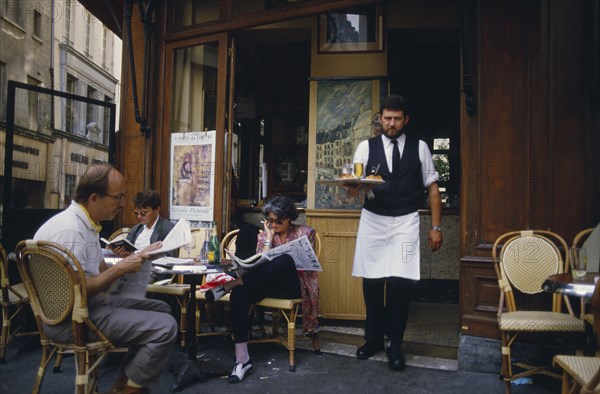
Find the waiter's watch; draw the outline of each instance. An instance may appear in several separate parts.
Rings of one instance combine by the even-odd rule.
[[[442,232],[442,227],[440,226],[431,226],[431,229],[437,231]]]

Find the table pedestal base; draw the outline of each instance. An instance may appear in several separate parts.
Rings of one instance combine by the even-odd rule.
[[[185,385],[192,380],[199,381],[209,377],[218,377],[226,375],[228,372],[221,367],[213,365],[205,361],[198,359],[196,360],[186,360],[185,363],[180,370],[171,389],[172,392],[177,392]]]

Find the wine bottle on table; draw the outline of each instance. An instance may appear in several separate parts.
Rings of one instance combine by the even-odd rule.
[[[217,234],[217,230],[216,223],[213,222],[212,230],[209,242],[209,251],[208,256],[209,260],[209,264],[216,265],[220,264],[220,243]]]

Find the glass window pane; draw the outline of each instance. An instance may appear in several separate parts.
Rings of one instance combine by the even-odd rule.
[[[434,138],[433,143],[433,149],[434,151],[441,150],[449,150],[450,148],[450,139],[448,138]]]
[[[208,22],[215,21],[220,19],[220,0],[179,0],[170,4],[174,7],[173,14],[172,25],[170,30],[180,30],[183,28]]]
[[[216,130],[217,67],[218,59],[218,43],[210,43],[193,47],[176,50],[174,55],[173,74],[173,97],[171,111],[171,132]]]
[[[432,157],[434,164],[439,175],[440,181],[450,181],[450,166],[449,159],[447,154],[433,154]]]

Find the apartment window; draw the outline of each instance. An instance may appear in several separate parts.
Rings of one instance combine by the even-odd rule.
[[[42,16],[40,12],[36,11],[34,11],[34,18],[33,33],[35,37],[40,38],[41,38],[42,24]]]
[[[65,177],[65,194],[64,196],[65,206],[68,206],[69,202],[72,200],[76,186],[76,176],[74,175],[66,174]]]
[[[6,64],[0,61],[0,120],[5,121],[6,119],[6,114],[7,92],[7,83],[6,68]]]
[[[103,111],[103,122],[102,127],[103,133],[102,140],[104,144],[104,145],[108,145],[109,143],[110,123],[110,109],[107,107],[102,107]],[[112,100],[109,96],[105,96],[104,100],[107,104],[112,102]]]
[[[85,54],[89,56],[90,56],[90,51],[91,31],[91,15],[88,11],[85,14],[85,24],[86,22],[85,31]]]
[[[103,26],[102,29],[102,65],[105,69],[106,68],[107,58],[107,37],[108,33],[106,27]]]
[[[6,0],[2,2],[2,8],[3,14],[7,19],[16,24],[20,26],[24,26],[24,2],[20,1],[12,0]]]
[[[63,36],[68,43],[70,41],[71,19],[71,0],[65,0],[64,7],[64,32]]]
[[[73,133],[75,132],[74,127],[75,107],[75,103],[73,99],[66,99],[65,112],[65,131]],[[75,94],[75,90],[77,79],[71,75],[67,75],[67,82],[66,91],[69,93]]]
[[[90,103],[86,103],[86,125],[94,121],[94,105]],[[87,98],[94,99],[96,99],[96,89],[88,85],[87,90]]]
[[[38,131],[39,119],[40,119],[39,106],[39,96],[38,92],[29,89],[27,95],[28,99],[29,121],[29,128],[34,131]],[[41,85],[41,82],[33,77],[27,76],[27,84],[37,87]]]

